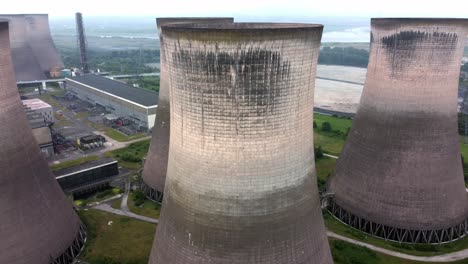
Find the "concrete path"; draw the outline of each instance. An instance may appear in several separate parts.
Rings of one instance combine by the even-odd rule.
[[[125,211],[112,208],[109,204],[100,204],[93,207],[91,208],[95,209],[111,213],[119,215],[125,216],[144,221],[157,224],[159,222],[158,219],[156,219],[148,217],[143,216],[129,212],[125,212]]]
[[[327,231],[327,236],[333,238],[341,240],[356,245],[368,248],[368,249],[388,255],[404,259],[416,261],[429,262],[440,262],[444,263],[462,260],[468,258],[468,249],[460,251],[442,255],[436,256],[430,256],[426,257],[422,256],[416,256],[402,253],[389,250],[372,245],[359,241],[339,235],[330,231]]]
[[[328,154],[324,153],[323,155],[327,157],[333,158],[334,159],[338,159],[338,156]]]
[[[125,190],[122,198],[121,205],[121,209],[122,211],[131,213],[131,212],[128,207],[128,198],[130,191],[131,187],[131,183],[129,178],[128,175],[125,179]]]

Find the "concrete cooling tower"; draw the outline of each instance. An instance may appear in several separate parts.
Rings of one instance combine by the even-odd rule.
[[[10,35],[12,59],[16,76],[16,81],[26,81],[43,80],[48,78],[52,68],[63,68],[63,63],[55,47],[49,30],[48,15],[44,14],[22,14],[18,15],[2,14],[0,18],[7,19],[10,21]]]
[[[455,240],[467,235],[468,199],[465,187],[457,133],[457,98],[460,63],[468,30],[468,20],[462,19],[372,19],[370,56],[366,81],[359,108],[346,144],[337,163],[336,169],[329,183],[329,192],[334,193],[334,201],[331,206],[332,213],[345,223],[375,236],[394,241],[413,243],[441,243]]]
[[[154,264],[184,264],[197,263],[238,264],[288,264],[333,263],[323,223],[316,181],[313,140],[313,104],[316,66],[323,26],[307,24],[242,24],[200,24],[168,25],[162,27],[166,64],[169,80],[171,108],[170,113],[171,122],[169,160],[162,212],[149,263]]]
[[[33,15],[25,15],[25,19],[27,24],[28,32],[28,36],[29,42],[38,62],[40,66],[42,71],[48,74],[52,68],[63,68],[64,65],[57,51],[50,32],[49,25],[48,14],[35,14]]]
[[[141,189],[150,199],[160,203],[162,202],[165,183],[168,159],[170,127],[170,106],[168,81],[166,65],[164,54],[164,41],[161,35],[161,26],[169,24],[194,23],[193,22],[210,24],[227,23],[232,23],[234,18],[157,18],[157,25],[160,36],[160,80],[159,99],[155,123],[152,132],[152,139],[142,175],[143,181],[141,185]]]
[[[7,20],[0,20],[0,103],[2,107],[0,113],[0,118],[2,122],[0,126],[0,228],[0,264],[67,264],[71,263],[83,247],[85,239],[85,232],[77,215],[73,209],[72,203],[68,201],[42,157],[36,143],[26,117],[16,86],[10,51],[8,24]]]

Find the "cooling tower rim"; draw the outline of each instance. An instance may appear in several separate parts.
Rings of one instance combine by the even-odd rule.
[[[302,30],[319,29],[323,29],[324,26],[321,24],[303,23],[238,23],[216,24],[187,23],[185,24],[173,24],[163,25],[161,29],[165,30],[186,32],[203,31],[229,31],[244,32],[267,31],[287,31]]]
[[[165,22],[165,20],[172,21],[179,21],[190,20],[208,20],[212,19],[215,20],[217,19],[222,20],[226,19],[227,20],[229,19],[234,20],[234,17],[159,17],[155,20],[158,21]]]
[[[467,25],[468,27],[468,19],[464,18],[422,18],[424,17],[418,18],[403,17],[401,18],[371,18],[371,24],[374,25],[385,25],[401,23],[424,23],[433,24],[454,23],[458,24]]]

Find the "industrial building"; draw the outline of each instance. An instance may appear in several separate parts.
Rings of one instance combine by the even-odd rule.
[[[124,117],[140,127],[140,130],[152,129],[154,125],[158,99],[158,94],[154,92],[142,88],[134,87],[122,82],[113,80],[105,77],[91,74],[66,78],[66,90],[78,98],[94,105],[99,105],[105,108],[109,112],[117,116]]]
[[[161,34],[161,26],[169,24],[192,23],[233,23],[233,18],[157,18],[157,24],[160,41],[160,84],[158,105],[155,123],[152,133],[152,138],[146,162],[149,166],[145,166],[142,175],[142,180],[141,188],[148,198],[159,203],[162,202],[165,183],[168,159],[170,127],[170,106],[168,80],[168,73],[165,67],[164,46],[164,40]]]
[[[330,210],[337,218],[351,226],[375,236],[394,241],[412,243],[441,243],[453,241],[466,235],[468,231],[468,202],[459,147],[459,137],[457,129],[457,98],[460,63],[468,31],[468,19],[372,19],[370,56],[366,81],[359,107],[346,143],[337,162],[336,169],[330,180],[328,193],[332,198]]]
[[[104,158],[98,160],[85,163],[55,171],[54,173],[58,182],[65,193],[74,195],[104,188],[109,186],[109,183],[119,175],[118,162],[111,158]]]
[[[0,163],[0,195],[0,224],[1,228],[0,251],[0,263],[31,264],[70,264],[83,248],[86,234],[79,218],[75,212],[72,204],[66,197],[49,169],[48,165],[40,153],[32,133],[18,93],[15,81],[15,75],[11,57],[8,24],[7,20],[0,20],[0,86],[0,118],[2,122],[0,129],[1,152]]]
[[[57,77],[55,73],[64,67],[63,63],[57,51],[51,36],[47,14],[0,14],[0,18],[9,20],[10,26],[10,40],[12,52],[12,57],[17,82],[28,81],[44,80],[51,77]]]
[[[32,99],[22,100],[23,105],[35,112],[41,115],[46,123],[54,123],[55,121],[54,112],[52,106],[45,102],[39,99],[35,98],[36,99]]]
[[[180,264],[203,263],[232,264],[329,264],[333,263],[321,212],[314,165],[313,120],[314,80],[323,26],[311,24],[187,24],[162,26],[166,68],[170,78],[170,98],[171,133],[167,174],[163,205],[149,263]]]

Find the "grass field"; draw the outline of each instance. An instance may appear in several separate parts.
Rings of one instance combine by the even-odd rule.
[[[325,188],[327,180],[331,175],[334,169],[336,163],[336,159],[327,157],[320,158],[316,163],[317,177],[319,190]]]
[[[369,235],[345,225],[332,216],[329,212],[325,212],[324,216],[326,228],[338,234],[380,247],[399,252],[419,256],[434,256],[459,251],[468,248],[468,237],[449,244],[439,245],[413,245],[396,243],[383,240]]]
[[[105,153],[105,156],[109,157],[113,157],[115,159],[119,161],[119,165],[126,168],[131,169],[137,170],[142,168],[142,160],[147,154],[149,148],[150,140],[143,140],[142,141],[130,144],[128,147],[111,151]]]
[[[87,156],[80,158],[72,160],[65,161],[60,163],[51,165],[50,168],[54,171],[70,167],[75,166],[92,161],[98,160],[99,158],[99,157],[95,155],[90,155],[92,156]]]
[[[123,193],[123,190],[118,188],[109,188],[84,196],[78,198],[80,199],[75,200],[74,203],[77,206],[85,206],[93,203],[102,201],[109,198]]]
[[[136,206],[134,200],[135,196],[135,192],[131,192],[129,196],[128,202],[128,206],[131,212],[141,215],[153,218],[159,218],[160,214],[160,205],[148,199],[147,198],[141,206]]]
[[[88,238],[85,249],[80,257],[81,260],[94,264],[147,264],[151,249],[156,227],[155,224],[145,222],[92,209],[88,210],[80,210],[79,214],[87,229],[88,234]]]
[[[140,133],[133,135],[129,136],[117,130],[102,124],[94,123],[86,120],[85,122],[90,126],[99,131],[103,133],[113,139],[119,142],[125,142],[145,137],[148,134],[144,133]]]
[[[81,260],[94,264],[146,264],[149,257],[155,232],[156,225],[133,219],[91,209],[79,211],[79,215],[87,228],[88,234],[88,238],[85,249],[80,257]],[[393,257],[372,251],[363,247],[354,245],[340,240],[330,239],[330,245],[335,264],[420,264],[424,262],[409,261]],[[466,261],[458,261],[451,264],[458,264],[467,263]]]
[[[322,146],[323,152],[334,155],[339,155],[344,145],[347,131],[351,128],[352,124],[352,120],[344,118],[330,116],[314,113],[314,123],[318,126],[314,130],[314,144],[317,146]],[[331,131],[323,131],[322,127],[325,122],[329,123],[331,127]]]

